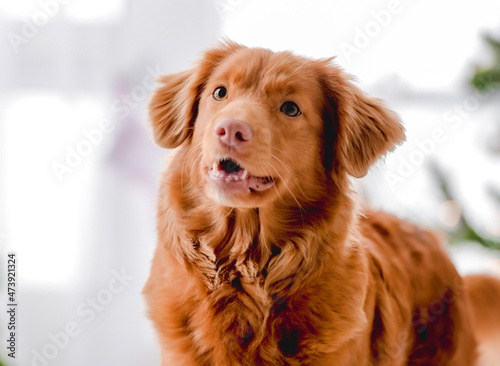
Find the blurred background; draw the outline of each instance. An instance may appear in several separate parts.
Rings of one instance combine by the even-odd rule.
[[[355,182],[360,195],[369,204],[443,233],[450,252],[461,273],[488,272],[500,275],[500,25],[500,1],[478,0],[473,2],[390,0],[335,1],[259,0],[0,0],[0,268],[2,308],[7,307],[6,284],[7,253],[17,253],[17,359],[7,358],[7,313],[1,309],[0,365],[72,366],[101,365],[159,365],[159,348],[140,293],[147,278],[155,243],[155,205],[159,174],[168,151],[154,146],[148,130],[147,103],[159,74],[179,71],[189,67],[202,51],[224,36],[247,45],[291,51],[313,57],[337,56],[337,63],[356,77],[360,86],[371,94],[384,99],[401,117],[407,129],[407,142],[375,166],[367,177]]]

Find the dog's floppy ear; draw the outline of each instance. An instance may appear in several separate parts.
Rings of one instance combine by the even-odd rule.
[[[381,155],[390,150],[405,139],[404,129],[397,115],[385,107],[381,100],[369,97],[351,82],[350,78],[339,68],[331,64],[329,60],[322,64],[323,74],[322,82],[324,90],[326,103],[324,117],[326,134],[331,136],[330,141],[327,135],[325,143],[334,145],[325,147],[325,164],[333,168],[343,168],[349,174],[355,177],[362,177],[367,174],[369,168]]]
[[[149,107],[154,137],[157,144],[165,148],[174,148],[178,146],[191,136],[192,131],[197,114],[200,96],[210,75],[218,64],[227,56],[243,46],[227,41],[206,52],[196,65],[192,69],[160,77],[159,82],[163,84],[154,93],[150,102]]]

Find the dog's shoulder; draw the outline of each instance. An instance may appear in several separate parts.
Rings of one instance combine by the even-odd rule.
[[[404,352],[398,345],[409,341],[412,345],[409,349],[408,359],[417,364],[425,364],[430,358],[441,364],[456,352],[456,345],[453,339],[455,333],[470,333],[469,323],[461,320],[466,316],[467,306],[464,297],[464,282],[447,255],[439,236],[435,233],[386,213],[367,210],[360,220],[360,231],[368,249],[371,273],[376,292],[374,322],[379,330],[384,329],[378,340],[372,339],[373,346],[384,343],[378,352]],[[409,329],[404,341],[400,340],[401,329]],[[473,355],[469,348],[465,354]],[[392,333],[391,329],[400,330]]]
[[[366,242],[371,260],[380,273],[380,278],[384,281],[391,281],[404,284],[412,290],[419,288],[418,292],[414,291],[413,297],[415,306],[425,305],[429,301],[438,297],[447,289],[459,287],[461,279],[447,254],[438,234],[421,228],[419,226],[384,212],[366,210],[360,221],[360,232]]]

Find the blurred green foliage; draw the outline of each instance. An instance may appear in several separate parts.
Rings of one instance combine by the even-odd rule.
[[[467,217],[462,213],[459,221],[453,231],[449,232],[449,236],[451,243],[460,243],[470,241],[476,242],[488,248],[493,249],[500,250],[500,240],[495,240],[482,234],[474,229],[467,219]],[[449,183],[441,169],[435,163],[431,165],[431,172],[445,200],[450,201],[454,201],[458,203],[463,207],[453,193]],[[497,198],[500,204],[500,194]]]
[[[481,92],[485,92],[500,89],[500,41],[491,36],[487,35],[483,37],[493,52],[494,58],[493,65],[486,67],[475,66],[475,72],[471,80],[471,83],[474,88]]]
[[[489,35],[485,35],[484,39],[492,50],[493,56],[493,61],[491,65],[487,67],[475,66],[475,71],[473,76],[470,81],[471,85],[480,92],[492,92],[500,89],[500,41]],[[488,248],[500,250],[500,239],[486,236],[474,229],[467,219],[466,215],[462,213],[459,221],[454,230],[449,233],[451,242],[453,243],[469,241],[474,241]],[[445,176],[440,168],[435,163],[431,167],[431,172],[443,196],[447,200],[451,200],[459,203],[460,207],[463,207],[458,200]],[[490,196],[500,204],[500,190],[491,188],[489,191]]]

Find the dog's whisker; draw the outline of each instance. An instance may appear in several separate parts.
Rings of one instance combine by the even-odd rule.
[[[294,181],[299,190],[303,196],[306,200],[310,200],[309,196],[302,190],[301,186],[293,173],[286,163],[282,161],[282,159],[271,153],[271,155],[276,161],[282,165],[284,169],[286,169]]]
[[[286,203],[286,202],[284,198],[275,185],[273,187],[280,199],[285,205]]]
[[[289,78],[290,78],[305,65],[310,62],[308,61],[310,60],[305,60],[302,64],[297,67],[289,76]]]
[[[303,217],[302,212],[305,212],[304,208],[302,206],[291,189],[290,189],[288,185],[279,172],[271,163],[267,162],[265,162],[268,166],[274,170],[287,189],[299,208],[301,210],[299,211],[301,214],[302,222],[304,222],[304,218]]]
[[[184,186],[183,182],[184,176],[185,173],[187,176],[186,168],[186,164],[189,159],[190,156],[193,152],[193,150],[190,150],[186,155],[184,158],[181,170],[181,188],[185,187]]]
[[[184,158],[182,166],[181,175],[181,187],[183,187],[183,179],[185,173],[187,176],[186,164],[190,157],[197,149],[199,147],[202,145],[202,142],[198,143],[198,144],[191,148]],[[195,162],[202,157],[202,152],[201,149],[198,153],[198,156],[195,158]]]

